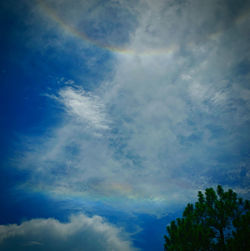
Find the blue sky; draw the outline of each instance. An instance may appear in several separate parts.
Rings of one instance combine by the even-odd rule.
[[[1,122],[0,127],[1,148],[0,183],[1,190],[0,201],[0,250],[83,250],[136,250],[163,250],[165,227],[173,219],[179,215],[187,202],[194,201],[198,191],[219,184],[226,188],[232,188],[243,197],[249,199],[249,175],[250,70],[250,45],[249,41],[250,7],[248,1],[213,0],[209,1],[192,0],[180,1],[160,0],[154,1],[92,0],[63,0],[17,1],[11,0],[0,4],[1,35],[0,41],[2,49],[0,67],[1,84],[0,101]]]

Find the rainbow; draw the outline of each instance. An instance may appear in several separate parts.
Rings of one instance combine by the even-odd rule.
[[[131,48],[112,46],[93,39],[88,36],[88,35],[81,31],[79,31],[74,27],[67,23],[60,17],[57,14],[46,2],[42,0],[38,0],[39,5],[44,13],[51,19],[55,22],[64,30],[73,36],[74,36],[80,39],[86,43],[95,47],[110,51],[111,52],[120,54],[137,55],[145,55],[143,56],[158,54],[167,54],[175,52],[177,50],[177,46],[173,46],[173,45],[166,48],[159,48],[153,49],[139,50],[139,51]]]
[[[136,50],[132,48],[121,47],[113,46],[106,44],[89,37],[88,35],[83,32],[78,30],[67,23],[60,17],[57,14],[44,0],[38,0],[39,5],[44,13],[50,18],[54,21],[64,30],[70,34],[80,39],[86,43],[93,46],[118,54],[134,55],[139,56],[144,56],[159,55],[172,54],[178,50],[178,46],[174,45],[168,47],[162,48],[155,48],[157,49],[148,48],[144,50]],[[235,25],[239,25],[250,18],[250,11],[246,11],[237,17],[235,21]],[[213,33],[207,35],[207,40],[215,40],[221,36],[224,32],[224,30],[220,30]],[[191,45],[192,48],[192,44]]]

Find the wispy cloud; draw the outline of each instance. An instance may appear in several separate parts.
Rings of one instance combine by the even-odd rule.
[[[188,200],[200,189],[219,183],[238,188],[247,187],[249,160],[246,153],[250,149],[247,143],[249,139],[250,101],[248,82],[250,76],[240,68],[241,63],[249,66],[248,56],[250,50],[246,32],[250,20],[245,18],[240,24],[236,21],[242,16],[243,6],[232,14],[232,8],[227,1],[210,1],[204,6],[199,0],[181,2],[167,1],[145,1],[137,6],[137,22],[130,36],[130,48],[133,53],[118,53],[113,55],[116,59],[114,66],[114,73],[105,83],[90,92],[86,92],[82,89],[66,87],[54,95],[65,108],[64,121],[49,134],[44,136],[41,145],[32,144],[32,150],[26,154],[21,165],[32,170],[33,178],[27,184],[55,194],[72,194],[92,200],[101,201],[124,210],[151,212],[163,211],[175,204]]]
[[[109,129],[108,121],[106,117],[104,105],[98,97],[91,94],[92,93],[87,93],[81,89],[74,89],[69,87],[63,89],[59,91],[59,100],[65,107],[69,115],[74,117],[84,123],[87,123],[89,127],[101,130],[105,130]]]

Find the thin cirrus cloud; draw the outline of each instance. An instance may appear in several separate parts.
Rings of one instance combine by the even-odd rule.
[[[82,214],[74,215],[70,217],[69,222],[61,222],[53,218],[43,219],[34,219],[22,222],[20,225],[13,224],[9,225],[0,225],[0,250],[42,250],[76,250],[78,251],[83,250],[87,251],[96,250],[114,250],[129,251],[136,250],[131,243],[130,236],[120,228],[113,226],[105,221],[102,217],[98,216],[88,217]]]
[[[137,6],[137,21],[130,33],[129,48],[135,53],[114,53],[115,62],[113,66],[114,72],[97,88],[87,93],[82,88],[64,87],[55,95],[57,101],[65,107],[64,121],[48,135],[43,137],[42,144],[32,146],[32,150],[26,153],[22,161],[22,166],[30,169],[33,175],[26,185],[33,187],[39,186],[42,191],[49,191],[55,195],[61,194],[75,195],[92,200],[102,201],[121,210],[128,210],[155,213],[188,200],[200,189],[220,183],[226,186],[231,186],[245,193],[249,193],[247,184],[249,161],[246,154],[249,124],[250,99],[248,86],[249,74],[242,71],[242,65],[249,65],[246,53],[250,50],[246,32],[249,20],[243,7],[239,8],[232,14],[231,10],[235,7],[226,1],[212,1],[204,5],[199,1],[174,2],[170,1],[146,1]]]
[[[84,90],[70,88],[66,88],[59,91],[59,100],[64,106],[68,112],[70,114],[74,116],[79,120],[88,124],[88,126],[98,130],[105,130],[109,129],[108,122],[103,105],[98,97],[85,92]]]

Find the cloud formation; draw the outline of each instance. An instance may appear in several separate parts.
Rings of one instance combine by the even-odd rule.
[[[59,101],[61,101],[67,110],[69,114],[74,116],[79,121],[87,123],[89,127],[99,130],[105,130],[109,129],[108,122],[105,113],[103,105],[96,95],[94,96],[88,93],[81,89],[74,89],[69,87],[64,89],[60,90],[59,95]]]
[[[249,25],[249,6],[245,0],[236,9],[232,2],[220,0],[209,1],[205,4],[199,0],[181,1],[160,1],[144,1],[136,5],[137,21],[129,34],[129,48],[133,53],[115,53],[114,73],[98,87],[87,93],[80,89],[65,87],[55,94],[66,109],[64,122],[42,138],[38,145],[32,144],[32,150],[24,156],[21,166],[32,170],[32,178],[27,185],[57,195],[72,194],[92,200],[101,201],[120,209],[144,212],[156,212],[170,207],[174,204],[190,200],[197,190],[220,183],[238,189],[242,188],[248,194],[249,163],[248,152],[250,109],[249,71],[243,69],[249,69],[249,44],[246,32]],[[119,1],[119,4],[126,6],[126,1]],[[83,89],[85,84],[79,84]]]
[[[20,250],[18,251],[25,250],[25,251],[32,250],[54,250],[73,250],[78,251],[82,250],[86,251],[105,250],[109,251],[114,250],[129,251],[136,250],[132,245],[127,235],[120,229],[111,225],[103,220],[104,219],[99,216],[88,217],[80,213],[79,215],[71,216],[69,222],[61,222],[55,219],[50,218],[48,219],[34,219],[27,221],[25,221],[19,225],[14,224],[10,225],[0,225],[0,250]]]

